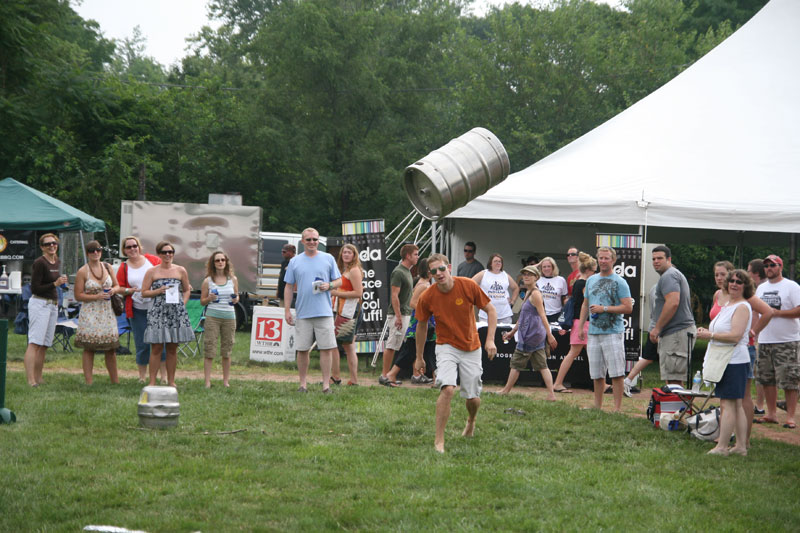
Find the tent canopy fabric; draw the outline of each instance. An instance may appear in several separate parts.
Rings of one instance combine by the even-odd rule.
[[[105,230],[105,223],[63,202],[10,178],[0,181],[0,228],[7,230],[36,230],[101,232]]]
[[[503,182],[448,216],[457,219],[527,220],[559,222],[620,224],[662,227],[792,233],[800,228],[800,43],[800,0],[773,0],[739,30],[670,82],[602,125],[526,169],[512,174]]]

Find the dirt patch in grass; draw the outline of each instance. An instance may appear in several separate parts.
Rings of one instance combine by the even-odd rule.
[[[800,429],[786,429],[782,427],[787,414],[779,409],[778,414],[779,424],[753,424],[752,438],[765,438],[790,444],[800,447]],[[297,373],[277,373],[266,370],[238,369],[234,367],[231,371],[232,386],[235,387],[235,380],[252,381],[297,382]],[[645,418],[651,390],[648,389],[629,398],[623,398],[622,411],[625,415],[636,418]],[[558,400],[579,407],[591,407],[593,403],[593,395],[591,390],[575,388],[572,394],[558,394]],[[543,387],[518,386],[513,389],[512,394],[520,394],[537,400],[546,401],[547,392]],[[373,386],[380,387],[377,380],[379,374],[370,370],[359,372],[359,385],[368,387]],[[179,386],[182,379],[203,380],[204,376],[202,370],[183,370],[179,367],[176,381]],[[45,379],[49,372],[82,375],[81,369],[60,367],[55,365],[45,365]],[[134,379],[138,377],[137,370],[119,369],[119,378]],[[94,371],[96,380],[102,380],[106,373],[99,358]],[[321,374],[312,370],[309,374],[310,389],[321,381]],[[8,362],[8,371],[13,372],[25,372],[21,362]],[[603,411],[610,411],[613,407],[613,396],[604,394]],[[487,384],[484,388],[484,393],[498,391],[502,386]],[[219,369],[215,369],[213,376],[213,384],[219,386],[221,377]],[[403,388],[425,387],[406,382],[396,391],[401,395]],[[343,383],[347,382],[346,370],[343,374]]]

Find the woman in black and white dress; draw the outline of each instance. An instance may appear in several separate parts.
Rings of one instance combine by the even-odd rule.
[[[147,315],[147,327],[144,334],[144,342],[151,344],[149,369],[151,386],[155,385],[162,349],[166,346],[166,360],[168,385],[175,388],[175,375],[177,364],[177,344],[194,340],[194,333],[185,306],[190,296],[190,286],[186,269],[173,263],[175,248],[169,241],[162,241],[155,247],[162,263],[148,270],[143,280],[141,293],[143,297],[153,298],[153,304]]]

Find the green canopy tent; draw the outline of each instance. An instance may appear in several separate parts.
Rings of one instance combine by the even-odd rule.
[[[105,232],[105,226],[104,222],[44,193],[32,188],[9,177],[0,181],[0,230],[28,230],[62,232],[78,232],[80,239],[80,254],[86,263],[84,236],[84,232]],[[64,254],[63,246],[59,254]]]
[[[105,228],[104,222],[81,211],[63,202],[23,184],[10,177],[0,181],[0,228],[7,230],[37,230],[103,232]]]

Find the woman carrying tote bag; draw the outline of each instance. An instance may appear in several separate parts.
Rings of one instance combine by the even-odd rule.
[[[704,362],[704,378],[709,381],[716,382],[715,396],[720,398],[721,406],[720,432],[717,445],[707,453],[726,456],[732,453],[747,456],[747,418],[742,404],[750,361],[747,347],[752,315],[750,304],[746,300],[755,293],[754,283],[746,271],[738,269],[728,274],[725,284],[725,291],[729,296],[728,302],[721,309],[707,329],[699,328],[697,332],[698,338],[710,340]],[[734,430],[737,436],[735,447],[727,448]]]

